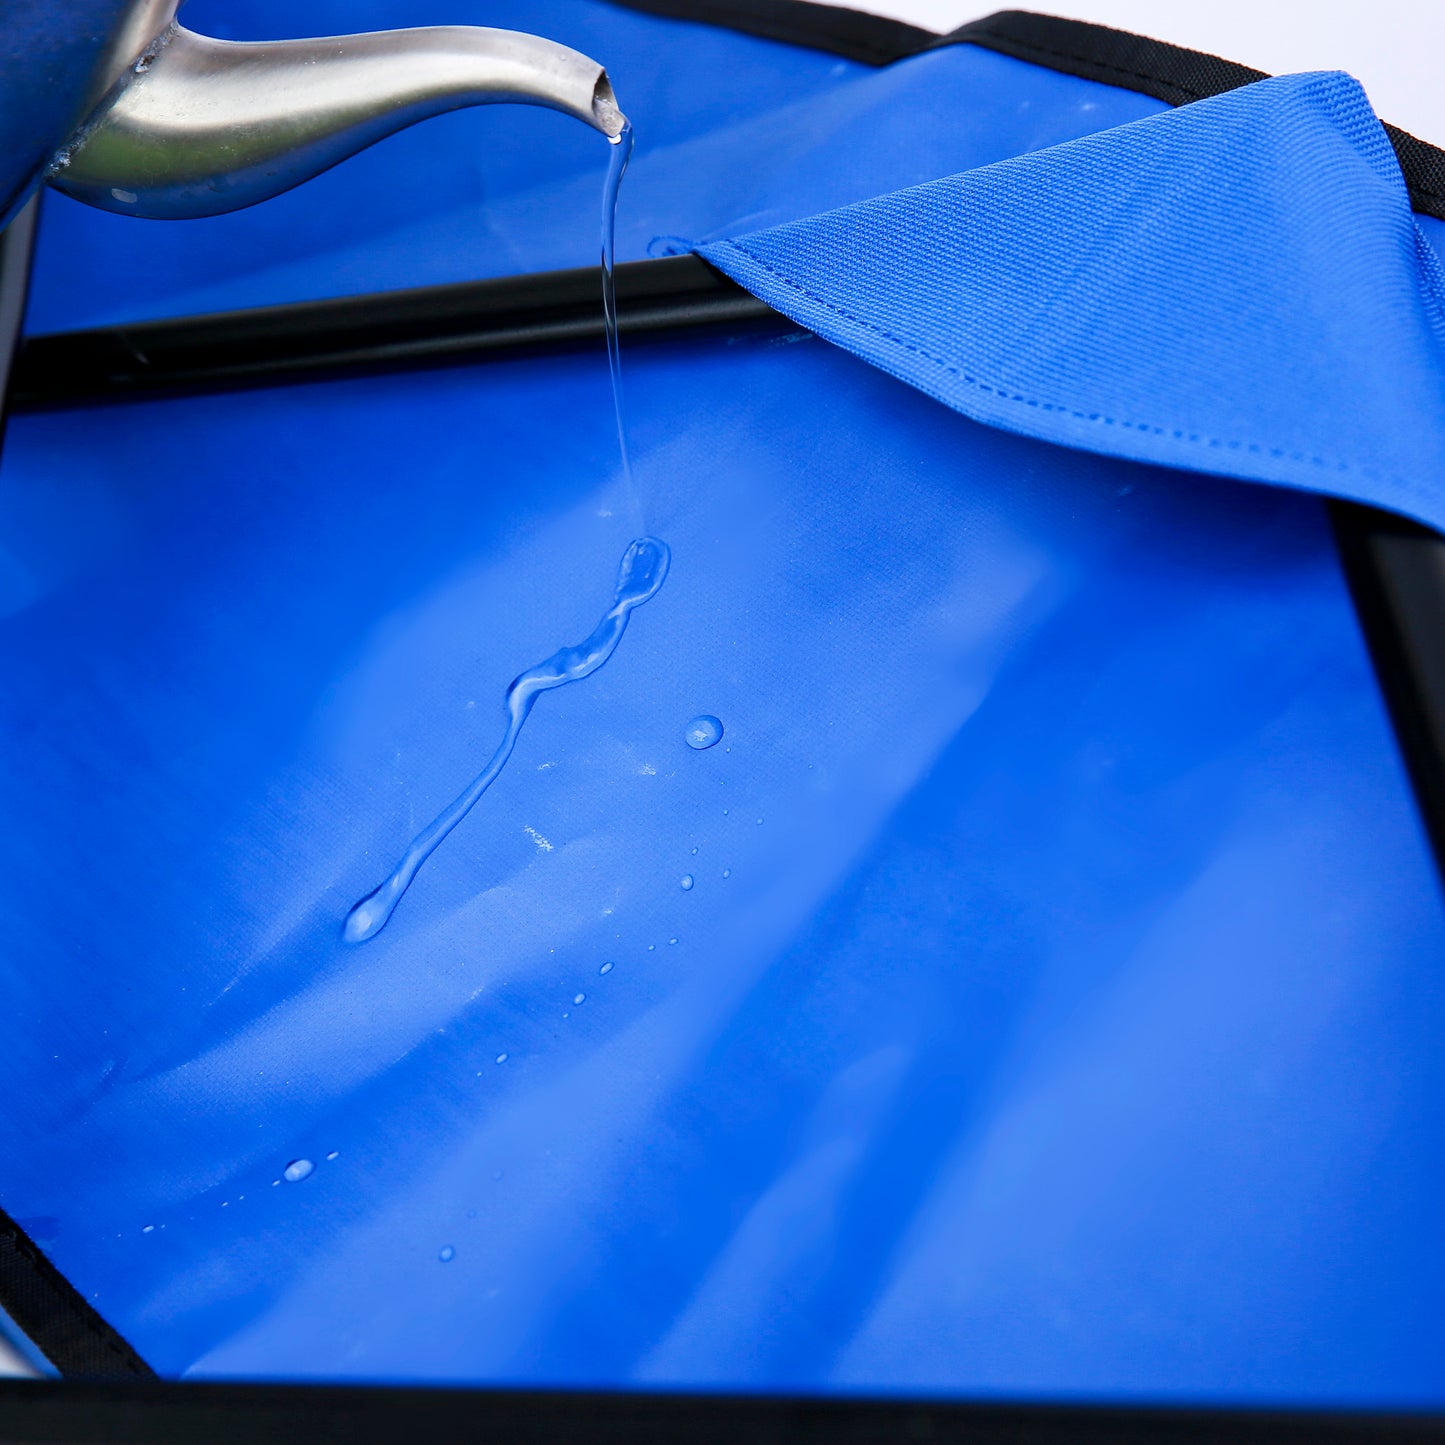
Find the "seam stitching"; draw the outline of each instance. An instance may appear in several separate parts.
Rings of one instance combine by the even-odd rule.
[[[783,274],[749,247],[734,239],[722,243],[742,252],[782,284],[835,315],[909,351],[969,385],[1003,401],[1025,405],[1042,411],[1061,413],[1075,419],[1206,446],[1212,449],[1241,452],[1306,463],[1325,471],[1349,472],[1392,483],[1414,496],[1419,490],[1406,479],[1379,473],[1365,466],[1241,440],[1228,440],[1137,421],[1081,411],[1062,403],[1045,401],[985,382],[924,348],[842,308]]]

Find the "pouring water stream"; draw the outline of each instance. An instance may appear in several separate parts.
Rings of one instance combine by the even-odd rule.
[[[504,735],[483,770],[461,794],[412,840],[387,880],[351,907],[341,933],[347,943],[363,943],[382,930],[422,865],[481,798],[502,771],[515,746],[522,727],[541,693],[586,678],[608,660],[622,638],[631,611],[657,594],[666,577],[671,555],[666,543],[649,536],[633,540],[622,558],[612,604],[587,639],[575,646],[565,647],[512,680],[504,698],[507,720]],[[603,195],[601,247],[604,317],[617,435],[624,479],[634,506],[636,501],[623,418],[615,277],[615,216],[619,189],[633,148],[632,126],[626,123],[619,134],[609,138],[612,147]]]

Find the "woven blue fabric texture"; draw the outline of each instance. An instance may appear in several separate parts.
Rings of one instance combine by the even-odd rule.
[[[977,420],[1036,438],[1121,457],[1361,499],[1445,527],[1445,380],[1440,265],[1416,225],[1393,153],[1358,83],[1342,73],[1316,73],[1268,80],[1208,101],[779,227],[700,247],[706,257],[754,293],[814,331]]]

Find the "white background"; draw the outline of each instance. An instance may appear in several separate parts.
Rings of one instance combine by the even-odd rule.
[[[943,32],[1003,8],[1029,9],[1091,21],[1212,53],[1274,74],[1323,69],[1346,70],[1361,81],[1380,117],[1435,144],[1445,145],[1445,0],[1036,0],[998,0],[991,5],[972,0],[834,0]]]

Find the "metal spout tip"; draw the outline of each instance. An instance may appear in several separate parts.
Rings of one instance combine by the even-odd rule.
[[[217,41],[176,26],[68,148],[48,177],[53,186],[78,200],[122,214],[175,219],[215,215],[243,208],[298,185],[396,130],[445,111],[481,104],[514,103],[554,108],[615,139],[627,126],[605,70],[587,56],[537,36],[479,27],[442,27],[262,44]]]
[[[628,124],[626,117],[619,108],[607,73],[603,71],[599,77],[593,91],[592,104],[593,125],[610,139],[618,137]]]

